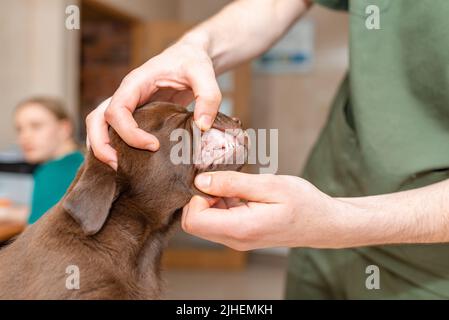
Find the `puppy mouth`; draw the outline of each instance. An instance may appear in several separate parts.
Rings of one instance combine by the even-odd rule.
[[[236,165],[241,168],[246,162],[249,140],[247,133],[243,130],[239,128],[226,129],[213,126],[211,129],[201,134],[201,139],[195,143],[194,157],[196,160],[195,165],[200,169],[213,169],[219,165]]]

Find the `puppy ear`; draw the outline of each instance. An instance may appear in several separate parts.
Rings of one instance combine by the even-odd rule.
[[[83,166],[80,170],[77,177],[70,187],[62,203],[63,207],[80,226],[86,235],[94,235],[102,228],[109,214],[110,209],[118,194],[116,179],[116,172],[106,164],[102,163],[89,152]]]

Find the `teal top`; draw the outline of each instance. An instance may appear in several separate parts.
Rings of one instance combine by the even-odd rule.
[[[31,207],[31,213],[28,221],[29,225],[35,222],[62,198],[75,176],[84,158],[83,153],[76,151],[57,159],[49,161],[38,166],[34,172],[34,186]]]

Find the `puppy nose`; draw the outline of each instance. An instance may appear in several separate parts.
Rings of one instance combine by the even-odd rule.
[[[240,119],[236,117],[232,117],[232,120],[238,124],[240,127],[241,125],[241,120]]]

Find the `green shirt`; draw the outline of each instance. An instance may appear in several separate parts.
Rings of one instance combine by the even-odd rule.
[[[83,155],[80,152],[76,151],[60,158],[45,163],[38,166],[33,174],[34,180],[34,186],[31,207],[31,213],[28,222],[31,224],[37,221],[39,218],[59,201],[65,193],[75,176],[77,171],[84,159]]]
[[[327,123],[309,159],[304,172],[304,177],[328,194],[335,196],[359,196],[388,193],[419,187],[449,178],[449,0],[314,0],[332,8],[349,10],[350,20],[350,63],[349,72],[335,100]],[[423,288],[449,298],[449,244],[428,245],[388,246],[356,249],[357,253],[369,258],[373,263],[391,270],[419,288]],[[369,30],[365,24],[366,19],[365,8],[371,4],[377,5],[380,10],[380,29]]]

